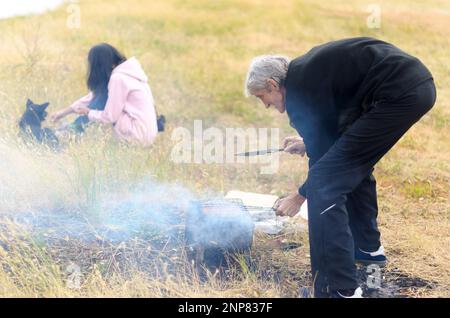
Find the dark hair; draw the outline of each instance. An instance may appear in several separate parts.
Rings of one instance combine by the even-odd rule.
[[[126,61],[126,57],[115,48],[107,43],[101,43],[91,48],[88,55],[88,62],[87,85],[90,91],[91,91],[96,95],[106,92],[113,68]]]

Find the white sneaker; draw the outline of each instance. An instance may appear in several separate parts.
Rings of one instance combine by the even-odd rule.
[[[342,295],[339,291],[336,291],[332,292],[331,298],[363,298],[362,296],[363,292],[361,288],[359,286],[356,290],[355,288],[354,294],[350,296],[346,296]]]

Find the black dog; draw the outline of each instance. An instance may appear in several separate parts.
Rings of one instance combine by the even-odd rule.
[[[41,105],[35,104],[28,98],[26,105],[26,109],[22,117],[19,122],[19,126],[23,137],[28,138],[32,138],[36,141],[42,144],[46,145],[55,150],[59,148],[59,141],[55,134],[51,129],[47,128],[42,128],[41,124],[45,119],[47,115],[46,109],[50,103],[45,103]]]

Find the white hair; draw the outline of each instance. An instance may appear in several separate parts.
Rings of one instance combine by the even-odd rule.
[[[263,89],[267,87],[267,80],[272,79],[279,83],[279,84],[283,83],[286,77],[290,60],[288,57],[280,55],[262,55],[254,58],[250,64],[245,83],[244,93],[247,97],[253,94],[252,92],[259,89]]]

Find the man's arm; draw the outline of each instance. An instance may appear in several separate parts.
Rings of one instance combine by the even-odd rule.
[[[333,145],[338,138],[337,133],[330,132],[330,127],[326,127],[326,123],[314,123],[314,131],[308,134],[305,134],[303,138],[306,146],[306,152],[309,159],[308,165],[310,170],[314,165],[315,163],[319,161],[322,156],[326,154]],[[307,185],[308,179],[306,179],[304,183],[299,187],[298,192],[301,196],[307,198]]]
[[[299,187],[298,192],[301,196],[306,198],[307,196],[307,190],[306,181]]]

